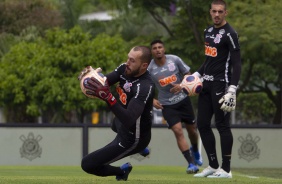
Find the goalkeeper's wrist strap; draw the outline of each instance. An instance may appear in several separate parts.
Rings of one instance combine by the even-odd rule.
[[[114,96],[110,93],[108,98],[107,99],[107,103],[111,106],[112,106],[117,102]]]
[[[228,92],[232,93],[236,93],[237,87],[234,85],[230,85],[228,88]]]
[[[196,76],[199,78],[201,78],[201,74],[199,72],[195,72],[191,75]]]

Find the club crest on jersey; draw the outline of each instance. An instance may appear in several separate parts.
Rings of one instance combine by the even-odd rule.
[[[169,71],[174,71],[175,70],[175,66],[174,63],[170,63],[166,66],[168,66]]]
[[[222,36],[221,34],[217,34],[214,40],[214,43],[220,43]]]
[[[133,84],[127,81],[126,82],[123,86],[123,88],[126,92],[130,92],[130,88],[132,85]]]

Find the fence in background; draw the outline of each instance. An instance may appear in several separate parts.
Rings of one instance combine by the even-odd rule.
[[[0,124],[0,133],[1,137],[0,142],[0,165],[80,165],[81,158],[88,153],[98,149],[110,142],[115,137],[115,133],[108,126],[87,124]],[[280,143],[282,139],[282,126],[259,126],[245,127],[233,125],[233,129],[234,143],[232,157],[232,166],[244,168],[281,168],[281,163],[282,147]],[[145,158],[137,154],[123,159],[114,164],[120,165],[121,163],[130,161],[134,165],[182,165],[186,168],[186,162],[177,147],[176,141],[172,132],[163,125],[154,125],[152,129],[152,139],[149,145],[151,150],[151,154],[149,158]],[[219,160],[221,160],[221,155],[218,132],[214,129],[217,141],[217,149]],[[204,161],[204,167],[208,164],[206,155],[202,146],[200,146]],[[188,139],[187,133],[186,138]]]

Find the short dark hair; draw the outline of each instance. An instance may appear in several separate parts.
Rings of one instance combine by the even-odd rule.
[[[211,5],[215,4],[213,5],[223,5],[226,11],[227,8],[227,5],[225,1],[223,0],[213,0],[211,4]]]
[[[151,51],[149,47],[145,46],[136,46],[132,49],[135,51],[141,51],[142,53],[141,57],[141,61],[144,63],[146,63],[150,64],[152,57]]]
[[[155,39],[157,40],[153,40],[150,44],[150,46],[155,45],[153,44],[159,43],[163,45],[165,44],[159,39]]]

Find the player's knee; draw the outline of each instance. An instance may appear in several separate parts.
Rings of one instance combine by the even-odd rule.
[[[173,131],[176,137],[179,137],[184,136],[183,133],[183,132],[182,128],[174,128]]]
[[[88,173],[89,173],[89,168],[85,158],[83,158],[81,162],[81,166],[82,170]]]
[[[90,161],[85,158],[83,158],[81,162],[81,166],[82,170],[86,172],[86,173],[93,174],[95,173],[95,168],[96,168],[94,164],[90,164],[89,162]]]
[[[198,126],[198,129],[201,135],[205,134],[206,133],[213,131],[212,130],[210,126],[208,127],[202,126]]]
[[[222,129],[218,128],[218,133],[219,131],[220,136],[232,136],[232,133],[230,128],[220,128]]]

